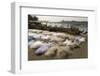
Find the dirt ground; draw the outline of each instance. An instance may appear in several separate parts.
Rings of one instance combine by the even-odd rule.
[[[88,47],[87,49],[88,46],[86,41],[85,43],[81,44],[80,48],[77,48],[73,50],[73,54],[71,55],[67,58],[64,59],[82,59],[80,58],[84,59],[82,58],[88,58]],[[35,50],[36,49],[32,49],[28,48],[28,59],[29,61],[38,60],[52,60],[57,58],[49,57],[41,56],[37,56],[34,54]]]

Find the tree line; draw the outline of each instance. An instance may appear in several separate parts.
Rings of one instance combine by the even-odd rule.
[[[38,17],[34,16],[33,18],[31,15],[28,15],[28,29],[36,29],[45,30],[53,32],[62,32],[66,33],[64,32],[76,35],[78,35],[83,31],[78,30],[80,29],[75,27],[67,28],[62,27],[64,26],[59,27],[55,26],[56,27],[48,26],[45,24],[46,25],[41,24],[41,21],[40,23]]]

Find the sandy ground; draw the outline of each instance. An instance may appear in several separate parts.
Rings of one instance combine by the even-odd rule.
[[[80,58],[84,59],[82,58],[88,58],[88,50],[87,46],[88,48],[87,43],[86,41],[85,43],[81,44],[80,48],[77,48],[73,50],[73,54],[71,55],[67,58],[64,59],[82,59]],[[28,59],[29,61],[36,60],[52,60],[56,58],[50,57],[41,56],[37,56],[34,54],[35,50],[36,49],[32,49],[28,48]]]

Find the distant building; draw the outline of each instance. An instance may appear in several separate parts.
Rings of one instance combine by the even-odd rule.
[[[42,23],[41,24],[49,26],[56,27],[54,26],[59,27],[70,28],[71,26],[71,24],[69,23],[58,22],[54,22],[44,21],[38,21]]]

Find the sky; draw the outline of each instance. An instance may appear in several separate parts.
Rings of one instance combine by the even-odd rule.
[[[36,16],[38,17],[40,21],[44,21],[57,22],[64,20],[65,21],[88,21],[88,18],[86,17],[73,16]],[[33,17],[35,16],[33,15],[32,15]]]

